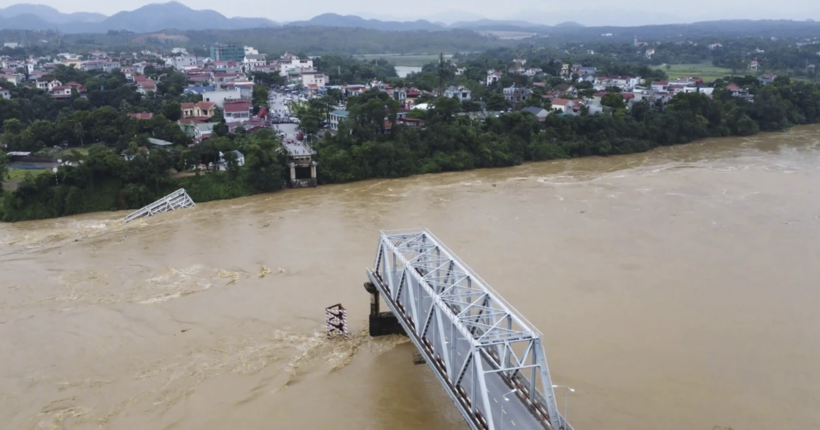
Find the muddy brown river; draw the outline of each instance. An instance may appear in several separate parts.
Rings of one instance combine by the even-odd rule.
[[[365,333],[369,301],[363,288],[366,267],[373,264],[379,229],[428,227],[543,332],[553,383],[574,387],[567,414],[578,430],[711,430],[716,424],[740,430],[820,429],[820,127],[801,127],[782,134],[705,141],[636,155],[527,164],[520,167],[353,183],[211,203],[122,225],[123,213],[105,213],[0,226],[0,429],[258,429],[467,430],[465,423],[427,367],[412,365],[413,344],[400,337],[370,339]],[[352,333],[350,340],[325,339],[323,308],[341,302],[347,307]]]

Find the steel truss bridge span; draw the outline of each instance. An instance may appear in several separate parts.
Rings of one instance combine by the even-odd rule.
[[[367,269],[368,277],[419,351],[472,430],[544,429],[549,430],[573,430],[559,413],[541,340],[542,334],[428,230],[381,232],[373,270]]]

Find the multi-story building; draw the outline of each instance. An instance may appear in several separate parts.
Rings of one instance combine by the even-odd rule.
[[[302,59],[290,53],[287,53],[281,57],[279,61],[280,71],[280,76],[288,76],[291,72],[304,70],[313,71],[313,59]]]
[[[302,83],[306,88],[310,88],[314,86],[317,88],[324,88],[327,83],[328,83],[329,79],[328,75],[322,72],[308,71],[302,70],[300,74]]]
[[[215,61],[231,61],[242,62],[245,55],[245,47],[231,44],[216,44],[210,47],[210,58]]]

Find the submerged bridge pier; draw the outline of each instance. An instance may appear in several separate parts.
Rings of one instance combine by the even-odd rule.
[[[541,340],[542,334],[428,230],[381,232],[373,269],[366,270],[369,281],[364,287],[371,295],[370,334],[376,336],[403,332],[410,338],[472,430],[526,429],[573,430],[568,422],[559,414]],[[390,312],[380,312],[380,298],[384,300]]]

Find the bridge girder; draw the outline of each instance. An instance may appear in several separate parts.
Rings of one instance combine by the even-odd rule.
[[[526,428],[573,429],[558,412],[541,338],[541,333],[429,231],[425,230],[381,232],[374,267],[368,275],[426,360],[470,426],[475,430],[496,430],[502,427],[504,420],[518,419]]]

